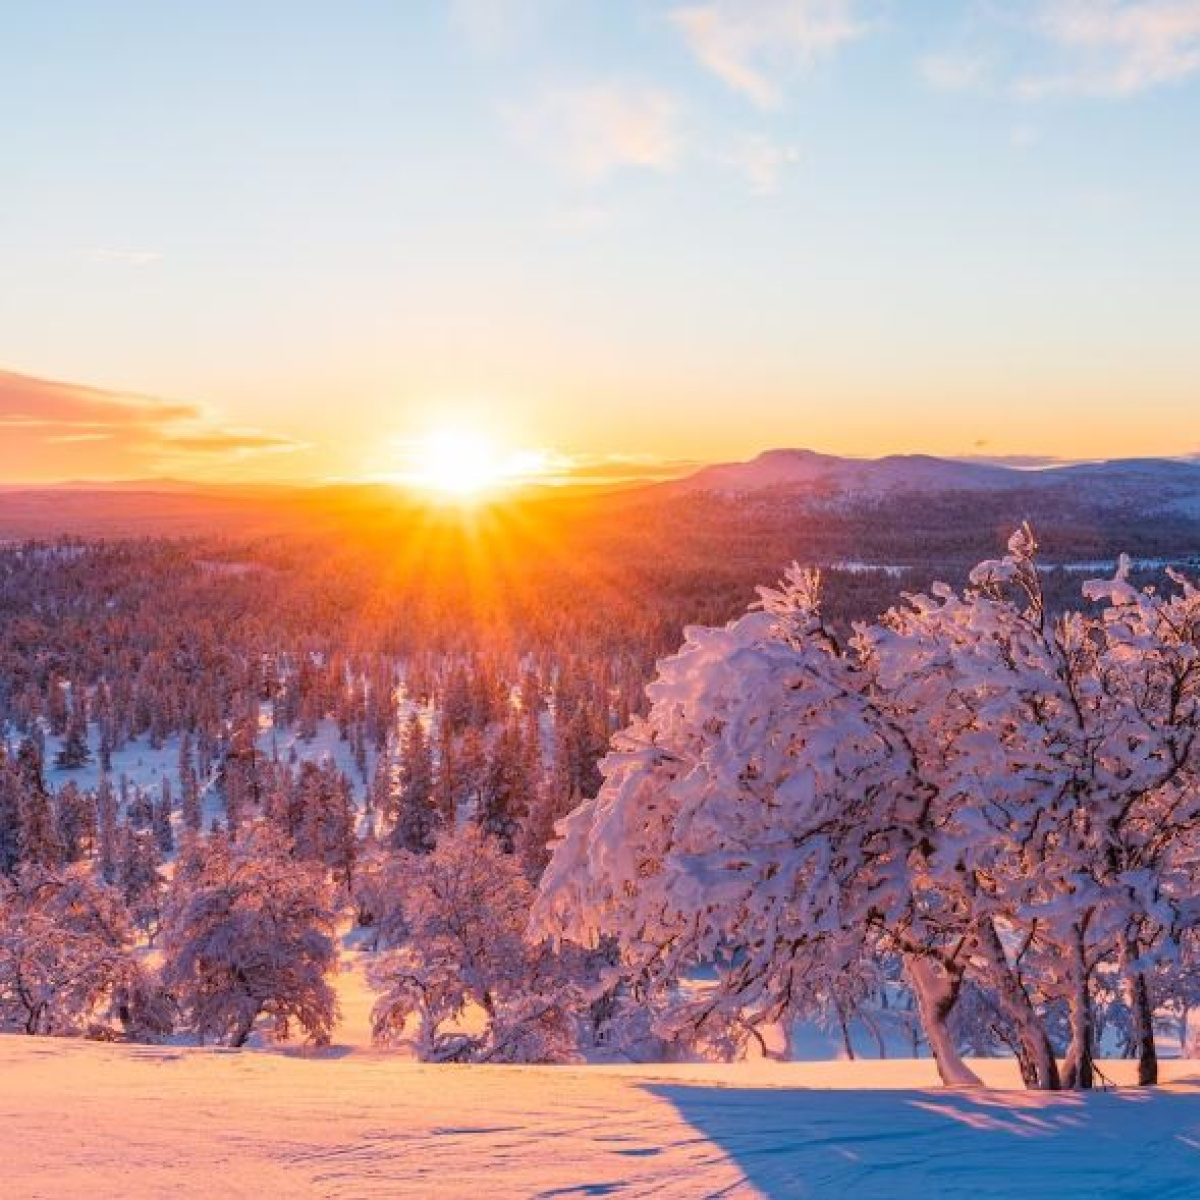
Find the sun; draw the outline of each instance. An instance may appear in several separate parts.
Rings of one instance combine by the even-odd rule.
[[[392,466],[370,477],[419,492],[430,498],[465,505],[487,502],[525,486],[558,484],[564,477],[566,457],[547,448],[516,448],[496,442],[486,424],[459,422],[429,426],[423,435],[393,434],[380,449]]]
[[[419,447],[414,481],[423,488],[446,497],[465,499],[477,498],[500,485],[507,476],[506,464],[492,439],[481,431],[467,428],[446,427],[434,430],[423,439]]]

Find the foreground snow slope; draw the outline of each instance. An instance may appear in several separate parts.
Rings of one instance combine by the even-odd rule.
[[[888,1197],[1193,1197],[1200,1194],[1200,1063],[1168,1063],[1169,1086],[1150,1094],[1129,1090],[1087,1096],[1039,1097],[1012,1091],[949,1092],[935,1088],[929,1062],[608,1068],[431,1067],[370,1054],[307,1058],[265,1053],[106,1045],[0,1036],[0,1191],[6,1197],[363,1197]],[[1012,1085],[1010,1063],[980,1064],[989,1083]]]

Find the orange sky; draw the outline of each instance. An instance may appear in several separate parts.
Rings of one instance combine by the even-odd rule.
[[[745,458],[771,446],[806,446],[834,453],[871,456],[895,452],[998,456],[1031,454],[1068,458],[1182,454],[1200,446],[1200,430],[1172,415],[1172,405],[1186,406],[1186,389],[1176,398],[1162,386],[1157,403],[1126,404],[1126,388],[1140,385],[1117,378],[1076,390],[1066,385],[1035,421],[1001,417],[1020,410],[1020,397],[1010,401],[1003,385],[973,387],[974,401],[930,404],[928,397],[906,395],[897,380],[884,406],[830,380],[788,399],[767,381],[748,381],[744,397],[720,383],[697,381],[689,403],[668,399],[633,402],[596,384],[570,403],[550,404],[541,420],[534,403],[416,397],[407,401],[360,399],[339,404],[296,405],[285,417],[250,422],[229,420],[214,406],[88,387],[0,371],[0,480],[6,483],[170,477],[209,480],[270,480],[379,479],[419,473],[429,434],[442,429],[479,433],[498,460],[518,460],[534,473],[589,480],[674,474],[699,462]]]
[[[1200,3],[1189,0],[1023,0],[1002,6],[845,0],[418,0],[392,6],[255,6],[215,0],[204,5],[24,6],[6,20],[0,107],[21,117],[0,126],[0,483],[177,475],[207,479],[379,478],[410,472],[431,429],[481,429],[503,455],[533,451],[560,473],[630,475],[793,445],[855,455],[914,452],[1087,458],[1200,452],[1200,156],[1187,153],[1200,126]]]

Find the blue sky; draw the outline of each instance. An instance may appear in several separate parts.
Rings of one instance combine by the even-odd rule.
[[[784,443],[850,453],[1185,453],[1200,449],[1200,1],[1019,0],[1010,4],[913,0],[393,0],[389,3],[66,3],[0,4],[0,372],[0,468],[12,477],[146,473],[329,475],[386,472],[422,432],[445,423],[484,425],[505,445],[546,447],[570,461],[733,458]],[[57,382],[93,387],[85,403]]]

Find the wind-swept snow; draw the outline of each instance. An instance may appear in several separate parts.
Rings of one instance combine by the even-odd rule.
[[[417,1065],[387,1054],[330,1052],[319,1057],[214,1050],[121,1046],[0,1036],[0,1167],[5,1198],[272,1197],[704,1197],[972,1197],[1130,1198],[1195,1196],[1200,1172],[1200,1063],[1167,1064],[1168,1087],[1082,1095],[937,1088],[930,1060],[778,1065],[543,1068]],[[980,1060],[971,1064],[990,1085],[1018,1086],[1013,1063]],[[1115,1078],[1127,1078],[1132,1064],[1104,1064]]]

